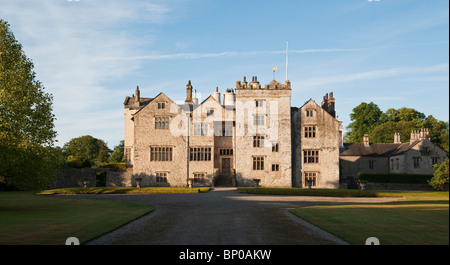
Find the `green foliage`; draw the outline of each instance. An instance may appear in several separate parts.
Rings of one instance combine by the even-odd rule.
[[[434,165],[435,173],[434,171],[433,178],[430,179],[428,183],[436,190],[443,190],[444,188],[444,184],[449,184],[449,160],[448,157],[445,161],[438,165]]]
[[[71,155],[69,155],[69,157],[67,159],[67,166],[73,168],[84,168],[91,167],[91,164],[89,160],[85,158]]]
[[[108,163],[100,165],[99,164],[98,168],[109,168],[115,170],[126,170],[126,164],[124,163]]]
[[[377,105],[372,102],[368,104],[363,102],[352,110],[354,111],[350,115],[352,121],[347,127],[348,131],[345,137],[346,142],[362,142],[364,134],[369,134],[371,142],[382,143],[392,143],[396,132],[400,133],[402,142],[406,142],[410,141],[411,130],[419,130],[426,127],[430,133],[430,140],[448,153],[449,151],[449,123],[438,120],[431,115],[427,116],[423,113],[411,108],[404,107],[399,109],[390,108],[386,112],[382,112]]]
[[[348,125],[347,128],[349,131],[346,136],[346,140],[349,142],[362,142],[364,134],[371,132],[376,126],[380,124],[380,119],[382,115],[382,112],[377,105],[372,102],[368,104],[364,102],[359,105],[353,109],[353,111],[350,115],[350,117],[353,122]]]
[[[82,159],[88,160],[91,165],[97,166],[107,162],[110,154],[110,150],[108,148],[106,144],[103,140],[95,138],[89,135],[78,137],[72,139],[63,146],[63,149],[67,157],[72,156]]]
[[[114,150],[110,157],[109,156],[108,162],[112,163],[116,163],[123,162],[124,152],[124,140],[121,140],[119,145],[117,146],[115,146]]]
[[[54,126],[55,117],[52,113],[52,95],[45,92],[42,85],[36,78],[32,61],[26,57],[21,45],[15,38],[6,21],[0,19],[0,151],[0,174],[3,185],[15,189],[36,189],[43,188],[53,181],[54,171],[59,162],[57,151],[51,147],[55,141],[56,133]]]
[[[358,179],[361,181],[365,181],[375,183],[394,183],[417,184],[427,184],[429,179],[430,180],[434,175],[426,174],[412,174],[390,173],[370,173],[358,172]]]

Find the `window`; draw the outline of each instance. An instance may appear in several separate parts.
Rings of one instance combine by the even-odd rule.
[[[264,125],[264,121],[265,119],[264,115],[253,115],[254,121],[254,125]]]
[[[277,141],[276,143],[272,143],[272,152],[279,152],[279,144]]]
[[[433,166],[434,164],[438,164],[439,158],[438,157],[434,157],[433,156],[432,161]]]
[[[319,150],[305,150],[303,151],[304,159],[304,163],[319,163]]]
[[[169,117],[155,117],[155,129],[169,129]]]
[[[428,156],[430,155],[430,151],[429,147],[423,147],[421,150],[421,155],[424,156]]]
[[[394,170],[394,160],[392,157],[390,161],[391,161],[391,170]]]
[[[205,175],[207,174],[203,173],[194,173],[194,178],[193,183],[195,183],[204,184],[205,182]]]
[[[317,186],[317,177],[318,173],[316,172],[305,172],[304,174],[305,184],[308,185],[308,183],[311,183],[311,187]]]
[[[156,182],[161,183],[167,183],[167,177],[168,173],[166,172],[156,172]]]
[[[150,147],[150,161],[172,161],[173,147]]]
[[[207,116],[213,116],[214,114],[214,109],[207,109]]]
[[[264,156],[254,156],[252,157],[253,163],[253,170],[264,170]]]
[[[202,124],[194,124],[193,135],[196,136],[204,136],[208,135],[208,124],[204,123],[200,123]]]
[[[312,110],[306,110],[306,117],[313,117],[313,115],[314,111]]]
[[[233,136],[233,124],[230,122],[215,122],[214,125],[214,135],[217,136]]]
[[[165,109],[165,102],[159,102],[158,105],[158,109]]]
[[[419,157],[415,157],[414,156],[413,161],[414,168],[419,168],[420,167],[419,162],[420,158]]]
[[[126,147],[125,149],[124,147],[124,160],[127,161],[131,161],[131,149],[130,147]]]
[[[253,136],[253,147],[264,147],[264,138],[265,138],[264,136],[256,135],[257,136]]]
[[[375,160],[370,160],[368,161],[369,165],[369,169],[374,169],[375,164]]]
[[[223,134],[221,135],[226,136],[233,136],[233,126],[227,125],[223,127]]]
[[[211,148],[209,147],[197,147],[193,148],[190,148],[190,161],[211,161]]]
[[[280,165],[278,164],[272,164],[272,171],[279,171],[280,169]]]
[[[233,149],[220,149],[219,151],[219,155],[222,156],[228,156],[233,155]]]
[[[264,100],[256,100],[255,102],[255,106],[258,107],[264,107]]]
[[[304,137],[307,138],[315,138],[316,136],[316,127],[314,126],[308,126],[304,127]]]

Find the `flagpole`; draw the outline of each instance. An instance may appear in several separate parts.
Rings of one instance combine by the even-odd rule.
[[[288,81],[288,39],[286,42],[286,81]]]

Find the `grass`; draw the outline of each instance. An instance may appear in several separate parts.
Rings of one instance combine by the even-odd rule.
[[[0,244],[17,245],[64,245],[67,237],[77,237],[81,244],[119,227],[137,218],[154,210],[153,207],[144,204],[101,200],[70,199],[49,197],[26,192],[0,192]]]
[[[40,193],[44,195],[65,194],[152,194],[171,193],[169,194],[178,193],[192,193],[207,192],[211,189],[208,187],[196,187],[192,188],[176,187],[144,187],[140,188],[130,187],[89,187],[85,188],[79,187],[75,187],[73,188],[68,188],[47,190]]]
[[[290,188],[237,188],[238,192],[253,194],[259,194],[282,195],[310,196],[321,196],[344,197],[402,197],[402,195],[394,192],[377,191],[369,190],[343,189],[312,189]]]
[[[365,244],[365,240],[369,237],[377,237],[382,245],[449,245],[449,192],[387,192],[396,196],[403,196],[405,200],[387,203],[342,205],[301,207],[290,211],[295,215],[335,235],[352,244]]]

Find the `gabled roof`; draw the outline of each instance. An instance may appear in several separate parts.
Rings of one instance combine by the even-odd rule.
[[[344,143],[344,149],[340,152],[340,156],[360,156],[383,157],[389,157],[395,155],[400,155],[406,152],[418,144],[422,140],[417,140],[413,142],[401,143],[397,144],[393,143],[372,143],[367,147],[365,147],[364,143]]]
[[[340,152],[340,156],[363,156],[382,157],[386,157],[392,155],[397,149],[401,144],[385,143],[372,143],[367,147],[362,143],[344,143],[344,151]]]
[[[133,116],[136,115],[144,109],[145,107],[149,105],[149,103],[153,101],[162,96],[166,98],[172,102],[173,103],[174,103],[169,97],[162,92],[160,92],[156,97],[147,102],[145,102],[145,105],[140,106],[137,112],[134,113]],[[177,106],[181,108],[178,104]]]
[[[299,111],[306,105],[310,102],[312,102],[318,106],[316,107],[318,107],[324,110],[325,114],[326,113],[337,122],[339,123],[343,123],[335,118],[337,117],[332,117],[334,116],[329,113],[329,112],[324,109],[316,102],[312,99],[311,98],[303,104],[299,109],[298,107],[298,111]],[[292,112],[292,107],[291,110]]]
[[[136,98],[127,96],[125,99],[124,104],[125,107],[128,107],[133,108],[134,106],[134,101],[135,99]],[[142,107],[146,105],[151,102],[154,98],[145,98],[141,97],[139,101],[140,103],[140,107]]]
[[[199,106],[203,104],[209,100],[210,98],[216,102],[217,104],[218,105],[222,107],[223,108],[225,107],[219,103],[211,94],[210,96],[209,96],[198,105]]]

